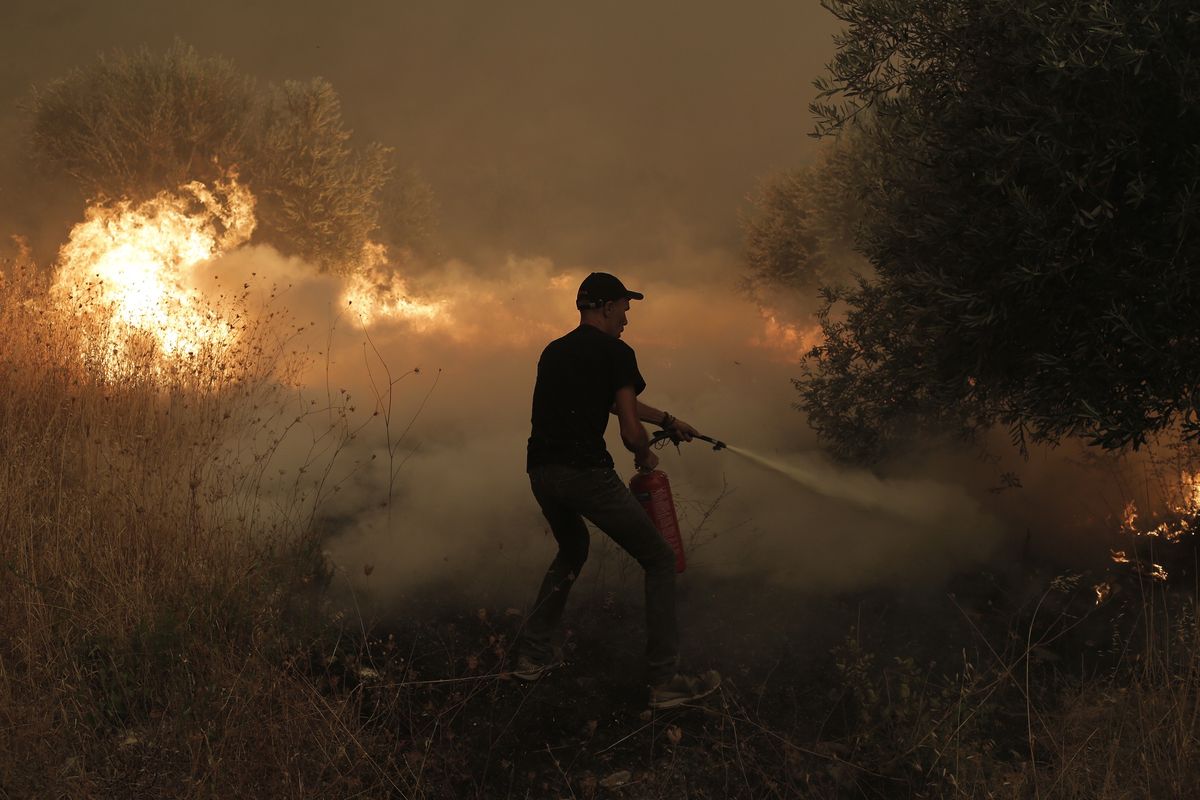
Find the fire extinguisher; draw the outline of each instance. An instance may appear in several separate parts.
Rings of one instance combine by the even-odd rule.
[[[642,470],[630,480],[630,490],[645,510],[658,531],[674,550],[676,556],[675,573],[682,573],[686,567],[686,558],[668,477],[665,472],[658,470]],[[658,431],[651,440],[651,446],[667,439],[675,439],[669,431]],[[725,443],[697,433],[694,438],[701,439],[714,445],[714,450],[720,450],[726,447]]]
[[[652,471],[641,471],[630,480],[630,489],[647,513],[655,527],[675,552],[675,573],[682,573],[686,567],[686,558],[667,474],[659,470]]]

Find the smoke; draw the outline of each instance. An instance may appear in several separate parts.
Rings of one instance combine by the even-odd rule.
[[[441,319],[397,318],[364,328],[338,303],[340,280],[265,247],[248,247],[213,262],[207,289],[245,280],[286,310],[292,350],[307,354],[296,394],[299,405],[345,397],[355,437],[318,457],[336,462],[328,469],[312,454],[321,423],[296,427],[280,444],[268,473],[278,479],[264,485],[264,505],[278,507],[294,497],[295,476],[301,466],[327,489],[319,519],[331,558],[350,585],[384,602],[431,582],[494,591],[519,606],[555,548],[529,489],[523,466],[533,383],[541,347],[577,324],[573,295],[587,268],[561,269],[546,258],[514,258],[485,267],[451,260],[421,278],[423,296],[440,302]],[[693,444],[660,452],[683,516],[691,572],[771,582],[808,591],[834,591],[935,580],[984,560],[1000,542],[1000,526],[955,486],[928,479],[882,481],[864,473],[849,473],[811,458],[818,444],[790,404],[795,396],[790,380],[803,345],[781,333],[756,305],[732,290],[717,254],[683,256],[698,278],[682,286],[657,262],[621,274],[647,298],[634,304],[624,339],[635,348],[649,388],[642,397],[737,447],[765,451],[785,471],[805,468],[802,485],[731,453]],[[633,476],[632,460],[610,424],[608,444],[625,479]]]
[[[757,464],[789,478],[802,486],[832,499],[844,501],[857,507],[925,527],[953,524],[976,530],[976,537],[991,528],[996,523],[981,515],[977,507],[959,487],[946,486],[929,480],[884,480],[864,470],[837,468],[827,461],[810,455],[803,458],[793,458],[790,463],[766,457],[744,448],[730,447],[731,451],[747,458]]]
[[[684,286],[658,260],[622,273],[623,281],[647,295],[633,306],[624,339],[635,348],[648,388],[643,397],[754,458],[693,443],[660,451],[661,465],[671,479],[689,547],[689,575],[747,579],[807,593],[844,592],[873,587],[936,586],[948,576],[987,563],[1001,568],[1022,555],[1078,566],[1102,566],[1107,542],[1096,533],[1111,529],[1144,465],[1098,455],[1080,446],[1036,451],[1025,461],[998,439],[986,445],[998,457],[981,458],[977,449],[941,449],[894,462],[879,474],[841,468],[819,457],[819,443],[797,411],[791,379],[804,344],[785,334],[751,301],[732,290],[724,254],[679,254],[698,277]],[[292,345],[309,356],[299,380],[303,399],[347,396],[356,435],[339,450],[319,520],[331,559],[347,584],[385,603],[432,583],[497,596],[512,606],[523,602],[556,547],[530,494],[523,467],[532,389],[540,348],[578,323],[572,296],[587,267],[561,268],[548,259],[511,257],[493,265],[450,261],[422,273],[415,299],[437,300],[444,316],[435,321],[398,318],[363,328],[339,302],[341,281],[262,246],[234,252],[212,264],[212,274],[274,286],[301,335]],[[312,460],[313,430],[306,428],[284,442],[275,458],[286,476]],[[632,460],[611,424],[607,443],[624,478],[633,476]],[[280,494],[292,484],[281,477]]]

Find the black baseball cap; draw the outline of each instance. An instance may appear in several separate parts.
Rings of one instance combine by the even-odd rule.
[[[580,285],[577,293],[576,306],[578,310],[600,308],[607,302],[624,299],[637,300],[644,299],[644,294],[628,290],[619,279],[610,274],[601,272],[593,272],[586,277]]]

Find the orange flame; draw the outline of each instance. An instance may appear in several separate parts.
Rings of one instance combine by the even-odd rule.
[[[110,205],[98,204],[87,208],[84,221],[75,226],[60,253],[51,296],[81,313],[107,313],[106,371],[120,374],[133,368],[129,348],[130,336],[148,335],[156,346],[160,359],[179,360],[209,347],[230,345],[235,337],[235,329],[207,304],[194,285],[198,266],[247,241],[255,227],[254,197],[232,177],[216,184],[215,191],[198,182],[187,183],[176,193],[163,191],[152,199],[135,205],[126,199]]]
[[[387,254],[385,246],[368,242],[364,247],[360,264],[350,277],[342,295],[342,303],[366,326],[389,320],[407,320],[418,332],[451,322],[444,303],[418,300],[411,297],[406,281],[399,274],[386,270]]]
[[[1138,517],[1136,505],[1133,501],[1127,503],[1122,516],[1122,528],[1131,533],[1137,534],[1137,521]]]
[[[1161,538],[1173,544],[1194,531],[1194,518],[1200,514],[1200,473],[1185,470],[1180,473],[1179,490],[1170,492],[1165,503],[1168,518],[1155,524],[1139,526],[1139,516],[1136,504],[1132,500],[1127,504],[1121,516],[1120,524],[1123,531],[1136,537]],[[1151,514],[1151,520],[1159,519],[1159,514]]]
[[[1181,501],[1176,510],[1181,513],[1194,515],[1200,512],[1200,472],[1183,471],[1180,476],[1181,484]]]

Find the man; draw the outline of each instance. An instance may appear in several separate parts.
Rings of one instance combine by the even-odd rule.
[[[655,422],[681,440],[690,441],[697,432],[693,426],[636,399],[645,387],[633,349],[621,340],[631,300],[643,300],[643,294],[629,290],[613,275],[596,272],[583,279],[575,304],[580,313],[580,326],[546,346],[539,361],[532,410],[532,432],[528,442],[527,467],[533,493],[560,547],[544,578],[533,609],[525,624],[513,676],[534,681],[562,663],[561,651],[552,642],[570,589],[587,557],[590,537],[584,519],[591,521],[640,563],[645,571],[647,662],[652,708],[670,708],[706,695],[718,687],[721,677],[714,671],[694,676],[678,672],[678,640],[675,604],[675,554],[616,472],[603,438],[610,412],[618,417],[622,441],[640,469],[654,469],[658,462],[642,422]]]

